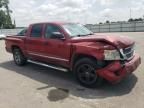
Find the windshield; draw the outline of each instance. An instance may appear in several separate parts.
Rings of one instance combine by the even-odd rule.
[[[63,27],[66,31],[71,37],[80,36],[84,36],[91,35],[94,33],[92,32],[82,25],[80,24],[73,24],[69,23],[71,24],[64,24]]]

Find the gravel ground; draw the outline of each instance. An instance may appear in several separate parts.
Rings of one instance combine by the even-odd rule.
[[[136,51],[141,55],[142,59],[142,63],[139,68],[135,72],[135,73],[130,76],[126,79],[124,79],[120,84],[113,85],[106,83],[101,87],[96,89],[88,89],[83,87],[79,85],[75,82],[71,76],[71,74],[53,70],[45,67],[39,66],[34,64],[30,64],[30,63],[23,67],[19,67],[14,64],[12,57],[12,55],[6,52],[5,49],[4,41],[0,40],[0,108],[137,108],[144,108],[144,72],[143,74],[144,68],[143,56],[144,54],[144,32],[139,32],[137,33],[107,33],[107,35],[125,35],[135,40],[137,44]]]

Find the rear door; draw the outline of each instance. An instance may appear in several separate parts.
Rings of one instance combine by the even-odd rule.
[[[43,32],[44,24],[35,24],[33,25],[29,28],[30,30],[28,34],[28,37],[26,39],[26,48],[28,56],[33,59],[38,60],[43,60],[43,57],[39,56],[43,54]]]

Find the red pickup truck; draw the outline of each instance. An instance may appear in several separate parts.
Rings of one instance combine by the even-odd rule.
[[[73,72],[75,76],[79,83],[86,87],[95,87],[99,85],[104,79],[112,83],[117,83],[121,81],[125,77],[137,69],[141,62],[140,56],[136,54],[134,50],[135,42],[127,38],[120,37],[116,36],[107,36],[97,35],[92,32],[80,24],[74,23],[49,22],[48,22],[46,23],[39,23],[31,24],[28,28],[23,30],[15,36],[7,36],[5,40],[6,48],[7,52],[13,53],[14,60],[17,65],[21,66],[27,63],[27,61],[47,66],[56,69],[66,71]]]

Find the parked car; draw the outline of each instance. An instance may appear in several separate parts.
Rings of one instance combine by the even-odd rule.
[[[4,34],[0,34],[0,39],[5,39],[6,36]]]
[[[127,38],[120,37],[116,36],[105,36],[97,35],[93,33],[82,25],[74,23],[65,23],[49,22],[47,23],[38,23],[32,24],[26,29],[22,31],[17,35],[13,36],[7,36],[5,40],[6,46],[6,50],[11,53],[13,53],[14,60],[17,65],[21,66],[27,63],[27,59],[28,60],[34,63],[41,64],[48,66],[55,69],[62,70],[68,70],[68,72],[73,72],[74,76],[75,76],[79,83],[86,87],[96,87],[101,84],[104,79],[112,83],[117,83],[121,81],[125,77],[129,75],[134,71],[135,71],[140,64],[141,60],[140,55],[136,54],[134,49],[135,43],[134,41]]]

